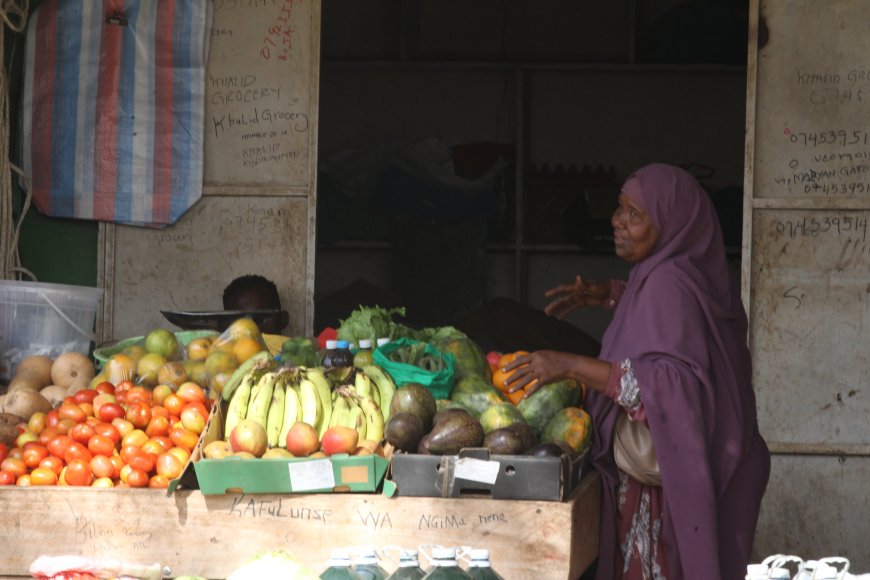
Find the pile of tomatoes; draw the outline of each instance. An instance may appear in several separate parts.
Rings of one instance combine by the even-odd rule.
[[[166,488],[172,480],[181,475],[206,425],[213,402],[196,382],[186,382],[175,388],[169,385],[159,385],[152,389],[126,381],[116,384],[106,381],[68,396],[60,406],[46,413],[34,413],[19,429],[20,433],[12,448],[0,443],[0,485],[36,486],[57,485],[107,487]]]

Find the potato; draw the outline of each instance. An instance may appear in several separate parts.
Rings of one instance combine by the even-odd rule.
[[[47,399],[52,406],[54,408],[58,407],[69,393],[70,389],[57,385],[49,385],[40,390],[39,393]]]
[[[17,426],[20,423],[24,421],[21,417],[7,413],[0,412],[0,443],[4,443],[11,446],[15,441],[19,434]]]
[[[52,404],[43,396],[38,392],[27,390],[17,390],[7,394],[4,405],[4,411],[23,418],[26,422],[35,412],[48,412],[52,410]]]

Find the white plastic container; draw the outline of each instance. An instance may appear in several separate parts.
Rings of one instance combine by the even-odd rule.
[[[93,329],[103,290],[99,288],[57,284],[6,280],[0,280],[0,380],[7,382],[11,379],[18,363],[26,356],[35,354],[46,355],[52,358],[69,351],[89,353],[91,342],[96,339]]]

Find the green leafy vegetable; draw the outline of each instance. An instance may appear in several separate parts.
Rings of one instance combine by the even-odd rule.
[[[341,320],[337,333],[338,338],[342,340],[355,341],[362,339],[368,339],[374,342],[377,338],[386,337],[393,339],[403,336],[404,325],[397,323],[392,319],[394,315],[405,316],[405,307],[400,307],[385,309],[376,305],[372,307],[361,306],[353,311],[348,318]]]

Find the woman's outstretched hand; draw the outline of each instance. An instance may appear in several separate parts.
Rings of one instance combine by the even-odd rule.
[[[524,399],[530,396],[540,387],[566,378],[571,367],[574,356],[568,353],[543,350],[524,355],[517,358],[505,367],[505,371],[513,371],[505,381],[509,387],[508,392],[512,393],[527,387]]]
[[[577,274],[574,284],[564,284],[553,288],[544,293],[546,298],[556,298],[546,306],[544,310],[545,314],[562,320],[569,314],[577,309],[589,306],[601,306],[610,294],[610,282],[590,281],[585,281]]]

